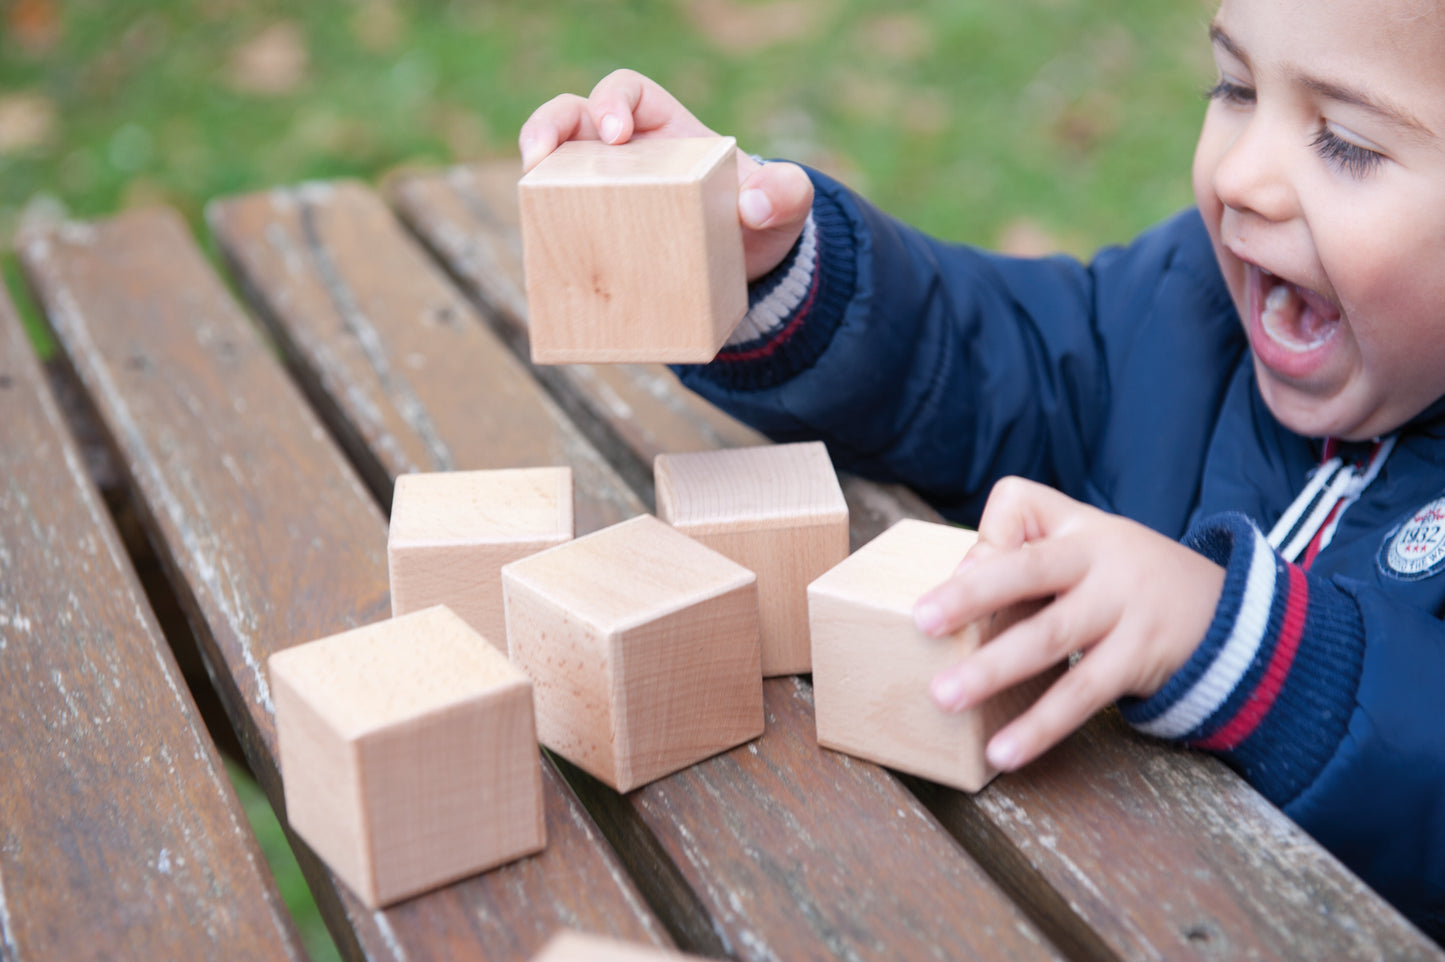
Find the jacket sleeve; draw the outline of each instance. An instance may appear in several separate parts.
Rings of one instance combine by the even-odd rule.
[[[1244,515],[1224,514],[1200,521],[1185,542],[1226,568],[1226,585],[1208,634],[1189,662],[1153,697],[1120,703],[1125,718],[1138,729],[1218,754],[1267,797],[1436,940],[1445,939],[1445,730],[1439,705],[1445,686],[1445,624],[1428,612],[1384,597],[1377,588],[1342,576],[1319,577],[1283,560]]]
[[[1214,314],[1229,314],[1228,297],[1197,278],[1217,273],[1203,224],[1191,210],[1126,247],[1105,250],[1089,265],[1063,256],[1035,259],[1010,257],[933,239],[896,221],[821,174],[809,171],[816,187],[812,220],[799,246],[775,273],[754,286],[754,307],[739,336],[709,365],[676,367],[686,385],[777,441],[822,439],[838,467],[873,478],[906,483],[955,520],[975,520],[995,479],[1011,473],[1050,483],[1077,498],[1119,510],[1110,467],[1111,437],[1136,436],[1149,417],[1167,418],[1156,454],[1173,475],[1204,449],[1225,373],[1239,350],[1220,345],[1237,334],[1237,321],[1183,324],[1168,305],[1208,303]],[[1167,388],[1180,400],[1168,413],[1151,404],[1133,404],[1135,423],[1125,431],[1114,417],[1130,396]],[[1155,363],[1163,351],[1184,361],[1168,372]],[[1175,521],[1174,537],[1183,531],[1183,508]]]

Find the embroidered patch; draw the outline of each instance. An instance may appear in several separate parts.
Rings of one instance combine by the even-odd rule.
[[[1387,573],[1406,580],[1417,580],[1432,576],[1445,566],[1445,497],[1441,497],[1419,509],[1401,526],[1386,537],[1380,553],[1380,566]]]

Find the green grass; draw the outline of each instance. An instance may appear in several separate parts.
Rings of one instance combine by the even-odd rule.
[[[1201,0],[894,0],[559,0],[529,3],[443,3],[438,0],[318,0],[303,4],[242,0],[7,0],[0,8],[0,108],[22,102],[49,114],[40,138],[0,152],[0,268],[13,291],[20,283],[9,240],[23,220],[58,210],[77,217],[102,217],[137,203],[176,206],[200,232],[202,206],[212,197],[308,179],[350,176],[372,179],[401,164],[433,165],[515,154],[516,130],[536,105],[564,89],[582,93],[614,67],[632,66],[658,79],[707,123],[753,152],[803,160],[844,178],[889,212],[941,236],[995,246],[1026,224],[1042,244],[1080,254],[1125,238],[1190,202],[1189,161],[1211,72],[1205,29],[1211,6]],[[279,23],[306,57],[299,81],[275,94],[249,92],[232,81],[237,49]],[[301,928],[318,947],[327,943],[283,836],[258,791],[241,775],[236,782]],[[20,299],[41,350],[51,350],[38,316]]]
[[[263,792],[243,767],[227,759],[226,768],[249,822],[259,841],[264,855],[277,879],[280,894],[291,911],[305,947],[313,962],[330,962],[341,958],[314,905],[309,890],[284,833]]]

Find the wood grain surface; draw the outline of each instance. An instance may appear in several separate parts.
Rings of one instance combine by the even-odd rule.
[[[768,729],[762,738],[623,797],[571,770],[591,809],[675,937],[689,950],[744,959],[937,958],[939,952],[964,957],[1050,958],[1055,953],[922,807],[909,803],[893,777],[864,763],[837,760],[818,766],[811,714],[798,707],[796,690],[771,683],[764,687]],[[285,327],[310,323],[295,306],[316,279],[276,264],[277,248],[264,241],[286,225],[286,211],[243,197],[253,217],[212,216],[218,240],[232,262],[252,272],[241,285],[264,299],[273,322]],[[399,224],[368,215],[366,234],[341,241],[354,257],[329,247],[324,259],[337,266],[335,284],[385,286],[386,265],[410,263],[398,256],[377,260],[374,252],[391,252],[407,240]],[[436,388],[464,408],[483,410],[505,403],[511,416],[528,424],[555,415],[555,408],[520,392],[498,398],[498,384],[461,367]],[[486,467],[505,439],[458,426],[438,432],[461,468]],[[372,316],[378,332],[415,322],[417,305],[401,298]],[[316,205],[373,209],[377,201],[349,188],[314,197]],[[591,482],[611,486],[592,493],[610,502],[639,503],[614,477]],[[361,224],[361,214],[317,209],[316,223]],[[425,304],[445,295],[418,289],[411,296]],[[362,387],[337,381],[332,387],[340,398]]]
[[[1137,959],[1443,958],[1442,952],[1234,774],[1210,757],[1174,750],[1133,733],[1106,714],[1033,766],[996,780],[975,798],[915,782],[933,810],[1063,949],[1074,957]],[[515,164],[500,162],[395,178],[389,188],[400,215],[440,258],[478,304],[498,307],[506,326],[526,328],[515,236]],[[618,407],[574,382],[564,386],[622,447],[608,451],[623,476],[630,478],[664,450],[697,450],[728,443],[696,396],[670,397],[679,390],[663,380],[652,381],[652,403]],[[845,479],[855,548],[900,516],[938,517],[912,496],[856,479]]]
[[[251,765],[278,811],[282,810],[270,689],[263,665],[273,651],[388,617],[384,516],[341,452],[203,258],[178,216],[164,211],[135,211],[97,225],[73,225],[24,246],[21,259],[57,335],[113,440],[158,548],[192,622]],[[391,959],[526,959],[563,925],[664,945],[667,937],[554,769],[544,769],[549,846],[544,853],[381,912],[368,912],[304,848],[297,850],[323,912],[345,955]]]
[[[305,955],[273,880],[120,541],[4,291],[0,290],[0,655],[0,908],[0,956],[7,959],[206,958],[220,945],[244,959],[303,959]]]

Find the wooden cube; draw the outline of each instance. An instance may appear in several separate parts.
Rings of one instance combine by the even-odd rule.
[[[849,511],[824,444],[811,442],[657,456],[654,466],[658,516],[680,530],[755,572],[757,576],[763,675],[767,677],[811,671],[807,585],[847,557],[849,545]]]
[[[507,649],[500,574],[503,565],[572,539],[574,532],[572,480],[570,468],[547,468],[406,474],[396,481],[388,539],[388,557],[393,617],[445,603],[504,654]]]
[[[532,359],[536,363],[678,362],[701,363],[712,359],[747,311],[747,295],[741,229],[737,211],[738,179],[733,138],[650,138],[613,146],[597,141],[565,142],[518,182],[524,269]]]
[[[1056,670],[1025,682],[968,711],[954,715],[937,708],[929,696],[930,681],[938,671],[958,661],[1037,606],[1014,608],[941,639],[929,637],[914,626],[912,606],[925,592],[947,580],[977,538],[972,531],[920,521],[901,520],[809,586],[815,706],[819,744],[966,791],[979,791],[996,773],[983,754],[989,737],[1032,703],[1057,676]]]
[[[543,744],[623,793],[762,734],[763,720],[756,582],[753,573],[646,514],[506,566],[503,575],[510,658],[531,678],[535,687],[539,736]]]
[[[553,936],[533,958],[531,962],[688,962],[695,959],[700,961],[701,957],[658,948],[651,946],[633,944],[602,936],[563,931]]]
[[[290,825],[369,907],[379,907],[543,849],[545,842],[543,798],[531,685],[525,676],[449,609],[440,606],[279,651],[268,659],[286,811]]]

